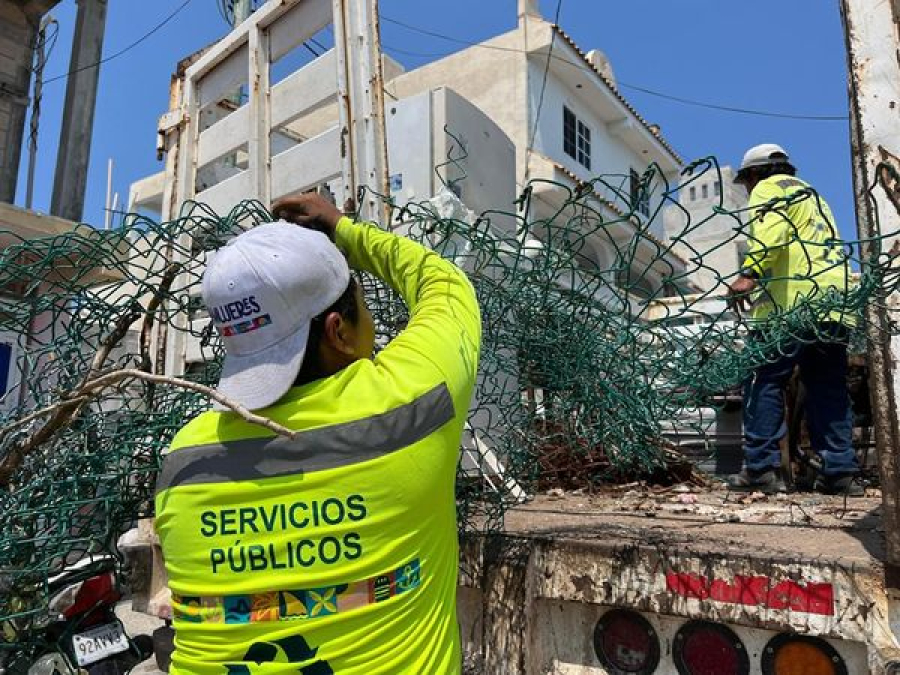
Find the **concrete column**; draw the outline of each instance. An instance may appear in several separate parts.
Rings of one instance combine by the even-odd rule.
[[[100,67],[96,65],[101,59],[106,20],[107,0],[77,0],[78,12],[70,62],[70,73],[68,78],[62,127],[60,138],[51,207],[51,214],[75,221],[82,219]]]
[[[531,16],[539,18],[542,18],[539,5],[540,5],[539,0],[518,0],[518,16],[520,20],[527,16]]]
[[[25,13],[20,6],[7,0],[0,0],[0,202],[14,203],[26,115],[28,109],[33,47],[36,39],[39,17]]]

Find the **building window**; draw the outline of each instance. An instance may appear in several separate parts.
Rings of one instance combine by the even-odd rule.
[[[635,170],[631,168],[630,175],[630,191],[631,205],[633,210],[645,216],[649,216],[650,211],[649,194],[644,178]]]
[[[690,201],[695,201],[696,199],[696,187],[692,186],[691,186],[689,191],[690,195]]]
[[[721,194],[721,185],[719,181],[714,182],[714,193],[716,197],[720,196]]]
[[[702,198],[704,198],[704,199],[708,197],[708,185],[704,183],[701,187]]]
[[[589,127],[579,120],[569,108],[564,106],[563,111],[563,148],[565,153],[580,163],[587,169],[591,170],[591,132]]]

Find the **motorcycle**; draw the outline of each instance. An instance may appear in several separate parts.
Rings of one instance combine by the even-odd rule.
[[[37,629],[43,631],[39,641],[49,647],[25,670],[15,667],[3,670],[11,675],[125,675],[138,664],[153,655],[153,642],[151,636],[143,635],[129,637],[115,613],[116,604],[121,598],[116,575],[116,560],[109,556],[84,559],[67,567],[64,571],[48,579],[50,597],[48,619]]]

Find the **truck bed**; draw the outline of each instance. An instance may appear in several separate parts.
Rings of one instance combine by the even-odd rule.
[[[628,544],[685,546],[696,552],[730,553],[791,560],[827,560],[878,572],[885,555],[880,491],[870,489],[864,498],[849,498],[803,493],[768,496],[757,493],[738,495],[721,488],[702,489],[685,486],[655,490],[640,485],[606,490],[593,494],[552,491],[507,512],[505,529],[509,534],[588,540],[616,545]]]
[[[693,620],[728,627],[741,641],[753,666],[748,673],[758,674],[760,661],[773,636],[798,634],[823,639],[840,653],[851,673],[882,672],[900,661],[890,626],[883,571],[884,549],[880,494],[875,489],[860,499],[795,493],[790,495],[732,494],[720,487],[700,488],[685,485],[661,490],[637,484],[593,493],[551,491],[507,511],[504,533],[466,539],[462,550],[459,600],[465,652],[479,657],[471,672],[512,673],[606,673],[595,656],[594,626],[604,614],[616,607],[641,614],[656,630],[664,650],[659,673],[675,672],[671,652],[679,630]]]

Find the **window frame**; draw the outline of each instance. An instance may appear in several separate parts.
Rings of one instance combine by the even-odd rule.
[[[646,218],[649,218],[650,212],[650,195],[644,180],[644,176],[635,169],[631,168],[629,173],[630,185],[629,184],[630,206],[634,212],[640,214]]]
[[[591,127],[578,117],[570,107],[564,104],[563,109],[563,152],[586,169],[591,171],[591,164],[592,136]]]

